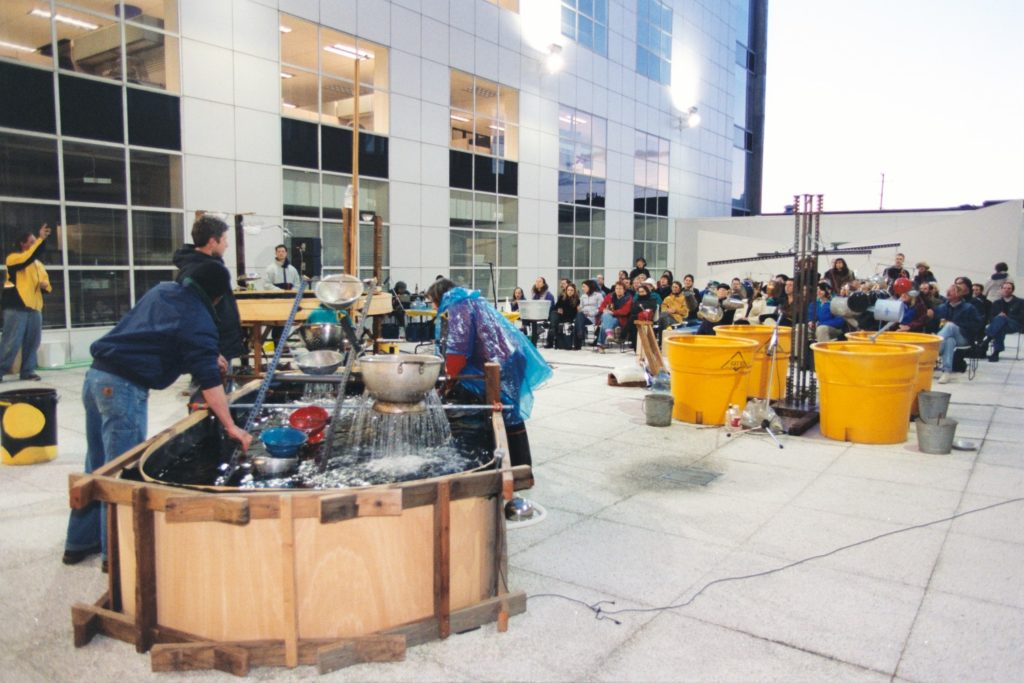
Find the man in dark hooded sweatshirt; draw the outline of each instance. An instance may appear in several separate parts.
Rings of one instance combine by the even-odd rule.
[[[175,279],[180,284],[203,264],[213,262],[226,269],[223,259],[223,255],[228,245],[227,237],[228,225],[223,221],[213,216],[199,215],[193,225],[192,233],[193,244],[186,244],[173,255],[173,264],[180,269]],[[222,371],[226,372],[230,368],[232,359],[242,356],[246,351],[237,302],[230,288],[217,303],[214,309],[219,337],[220,364]]]

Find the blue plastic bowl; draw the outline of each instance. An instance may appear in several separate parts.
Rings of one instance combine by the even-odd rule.
[[[276,427],[264,431],[260,437],[267,451],[272,457],[281,458],[287,458],[294,457],[299,449],[307,441],[307,436],[303,431],[290,427]]]

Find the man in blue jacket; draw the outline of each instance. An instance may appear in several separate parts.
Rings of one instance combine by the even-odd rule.
[[[959,286],[955,284],[948,287],[947,302],[936,307],[934,316],[940,323],[939,335],[943,340],[940,347],[941,371],[938,383],[944,384],[949,382],[956,347],[974,343],[982,329],[983,322],[976,308],[964,300]]]
[[[222,265],[210,261],[199,266],[180,283],[162,283],[148,291],[114,328],[91,345],[90,350],[94,360],[85,377],[82,396],[86,414],[87,448],[85,471],[89,473],[144,441],[147,433],[147,403],[149,389],[165,389],[187,371],[202,390],[204,400],[223,427],[226,435],[247,450],[252,437],[233,423],[221,380],[221,369],[218,364],[218,330],[213,307],[230,289],[230,275]],[[88,506],[71,512],[63,560],[64,564],[75,564],[98,552],[106,553],[106,525],[101,504],[94,502]]]

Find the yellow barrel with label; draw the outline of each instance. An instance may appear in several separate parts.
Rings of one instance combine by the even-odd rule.
[[[753,365],[757,342],[747,339],[698,335],[677,335],[665,341],[667,359],[671,373],[671,389],[674,400],[673,417],[678,420],[697,424],[718,425],[724,424],[726,411],[730,404],[745,404],[749,374]]]
[[[54,460],[57,455],[57,391],[52,389],[25,389],[0,393],[0,462],[6,465],[27,465]]]
[[[876,342],[903,344],[908,344],[921,347],[925,350],[919,360],[919,368],[916,385],[913,391],[913,399],[911,407],[911,416],[919,416],[918,395],[921,391],[930,391],[932,387],[933,370],[940,351],[942,338],[935,334],[895,331],[879,333],[864,331],[859,331],[846,334],[848,341],[870,342],[872,335],[878,334]]]
[[[763,325],[719,325],[713,329],[716,335],[752,339],[758,343],[754,358],[754,366],[750,372],[748,384],[748,396],[760,398],[768,397],[773,400],[782,398],[785,392],[786,377],[788,372],[792,339],[792,328]],[[770,341],[775,329],[779,332],[778,343],[775,353],[775,363],[774,376],[771,376],[772,357],[767,353]]]
[[[921,347],[902,344],[847,342],[822,342],[811,345],[820,389],[820,424],[822,434],[831,439],[868,444],[891,444],[904,442],[907,438],[911,403],[918,373],[918,362],[924,351]]]

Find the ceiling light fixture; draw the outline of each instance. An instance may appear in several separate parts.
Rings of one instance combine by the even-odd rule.
[[[294,77],[294,74],[293,74],[286,72],[280,72],[280,77],[283,79],[290,79]]]
[[[30,11],[28,15],[48,19],[53,15],[55,21],[87,30],[94,30],[100,27],[96,24],[60,14],[51,15],[49,11],[37,8]]]
[[[292,28],[289,27],[284,25],[279,25],[279,31],[282,33],[288,33],[292,32]]]
[[[23,52],[36,52],[36,48],[21,45],[0,40],[0,48]]]
[[[294,109],[298,106],[294,104],[289,102],[283,101],[282,103],[282,107],[290,109]]]
[[[469,122],[471,119],[458,115],[454,114],[450,114],[450,119],[456,121],[466,123],[464,122]]]
[[[323,50],[351,59],[374,59],[373,53],[345,45],[337,44],[325,46]]]

